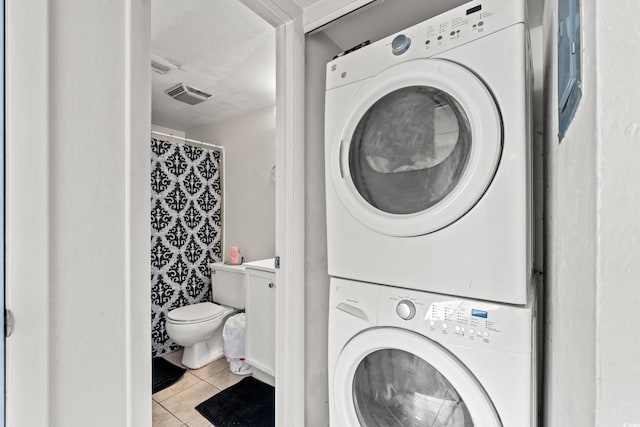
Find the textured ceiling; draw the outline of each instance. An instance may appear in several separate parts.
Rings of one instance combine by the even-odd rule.
[[[152,50],[154,57],[175,65],[174,69],[163,75],[152,72],[152,122],[157,125],[183,130],[234,117],[273,104],[275,100],[275,29],[236,0],[152,0],[151,28]],[[167,89],[180,82],[215,95],[209,100],[193,106],[176,101],[163,92]]]

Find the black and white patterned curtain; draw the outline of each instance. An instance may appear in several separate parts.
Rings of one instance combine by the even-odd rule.
[[[165,328],[166,315],[171,309],[199,302],[211,300],[211,282],[208,264],[221,261],[222,235],[221,226],[222,190],[220,172],[221,152],[152,138],[151,181],[151,249],[152,352],[153,357],[180,348],[168,338]]]

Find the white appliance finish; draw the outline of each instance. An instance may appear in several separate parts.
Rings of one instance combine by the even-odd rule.
[[[325,160],[328,248],[328,271],[331,276],[500,302],[526,304],[532,273],[531,144],[531,69],[525,0],[488,0],[471,2],[327,63],[325,114]]]
[[[419,291],[331,278],[329,318],[329,359],[330,425],[344,427],[364,427],[376,425],[401,425],[408,426],[437,425],[443,427],[537,427],[536,344],[536,286],[532,286],[528,306],[516,306],[445,296]]]
[[[246,285],[246,360],[254,369],[253,376],[262,381],[271,385],[275,385],[275,315],[276,299],[274,258],[245,263]]]

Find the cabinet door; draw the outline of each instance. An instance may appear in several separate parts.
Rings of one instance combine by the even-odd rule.
[[[252,274],[248,275],[246,310],[247,321],[246,342],[246,356],[247,362],[256,368],[275,377],[275,279],[273,273],[263,275],[256,275]]]

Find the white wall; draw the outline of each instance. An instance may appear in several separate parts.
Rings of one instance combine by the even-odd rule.
[[[151,421],[150,321],[149,280],[149,158],[150,88],[149,1],[118,1],[104,2],[41,2],[24,8],[12,3],[8,36],[12,44],[7,62],[11,65],[9,156],[8,191],[8,266],[12,279],[7,285],[9,307],[16,303],[16,334],[8,340],[7,423],[13,426],[147,426]],[[33,202],[26,203],[21,199],[35,189]],[[30,372],[22,368],[27,363],[37,368]],[[32,94],[30,84],[42,90]],[[25,242],[37,249],[25,251]],[[26,164],[31,149],[33,162]],[[48,369],[41,370],[43,359]]]
[[[640,12],[637,2],[625,1],[613,8],[607,1],[582,2],[582,23],[583,97],[574,121],[562,143],[558,144],[557,104],[556,15],[557,0],[547,0],[544,17],[545,55],[547,182],[547,250],[546,254],[547,306],[546,315],[547,341],[545,411],[546,426],[618,426],[640,422],[640,390],[638,386],[640,345],[638,334],[629,332],[633,327],[640,297],[638,260],[640,256],[639,237],[640,190],[637,175],[637,159],[640,153],[638,112],[640,108],[640,81],[637,72],[639,54],[638,25],[633,18]]]
[[[50,155],[51,317],[50,321],[51,403],[50,425],[55,426],[122,426],[147,425],[150,414],[150,375],[149,226],[149,128],[150,122],[149,59],[149,1],[131,2],[122,0],[110,2],[67,1],[50,3]]]
[[[632,331],[637,323],[637,316],[640,299],[640,181],[638,162],[640,155],[640,33],[640,25],[637,20],[640,15],[640,2],[628,0],[617,2],[615,8],[607,0],[596,0],[594,8],[586,11],[595,15],[597,86],[597,117],[598,135],[596,176],[598,177],[597,192],[598,221],[597,226],[598,259],[597,280],[597,348],[596,359],[597,397],[596,426],[633,424],[640,425],[640,334]]]
[[[49,164],[49,63],[46,47],[49,36],[48,27],[50,21],[47,0],[28,2],[11,2],[6,4],[6,83],[6,137],[5,248],[6,252],[5,307],[13,312],[15,319],[13,334],[5,340],[6,384],[6,424],[10,426],[46,426],[50,420],[49,383],[49,292]],[[33,402],[38,402],[38,411],[33,411]]]
[[[319,33],[306,38],[305,49],[306,74],[305,109],[305,194],[305,252],[306,256],[305,267],[305,309],[306,395],[305,426],[310,427],[328,426],[328,322],[329,280],[327,264],[324,156],[324,127],[325,65],[340,50],[325,34]]]
[[[593,426],[595,415],[596,374],[595,370],[596,322],[596,223],[596,108],[596,78],[594,66],[595,54],[595,37],[592,31],[586,31],[583,39],[584,53],[583,98],[573,124],[562,143],[558,145],[557,98],[557,32],[555,0],[548,0],[543,19],[545,43],[545,99],[547,167],[547,230],[545,271],[546,289],[546,363],[544,399],[545,423],[550,427],[574,425]],[[593,4],[584,4],[584,29],[594,28]]]
[[[275,116],[274,107],[267,107],[230,120],[226,120],[202,127],[187,130],[187,137],[224,146],[224,216],[223,220],[224,232],[224,259],[228,260],[230,247],[237,245],[246,261],[275,257],[275,185],[271,178],[271,170],[275,163]]]

